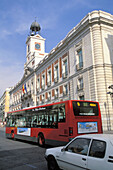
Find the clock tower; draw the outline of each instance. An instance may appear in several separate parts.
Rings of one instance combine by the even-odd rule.
[[[31,30],[30,34],[27,38],[26,45],[26,60],[27,60],[25,64],[24,65],[24,71],[28,70],[32,69],[31,70],[36,68],[37,64],[48,54],[46,53],[45,52],[45,39],[41,37],[39,33],[40,33],[41,28],[39,24],[38,25],[38,21],[37,23],[36,21],[32,23],[30,29]]]

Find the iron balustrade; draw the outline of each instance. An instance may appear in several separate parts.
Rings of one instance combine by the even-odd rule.
[[[81,62],[76,65],[76,70],[79,70],[83,68],[83,62]]]

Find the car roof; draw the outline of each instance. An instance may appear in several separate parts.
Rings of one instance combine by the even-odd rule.
[[[103,140],[110,141],[112,144],[113,146],[113,134],[86,134],[88,135],[83,135],[77,136],[82,138],[86,137],[84,138],[90,138],[99,140]]]

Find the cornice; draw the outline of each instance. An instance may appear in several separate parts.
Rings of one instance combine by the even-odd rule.
[[[46,39],[42,37],[38,34],[37,34],[33,36],[28,36],[26,41],[26,45],[28,43],[30,39],[35,39],[44,40],[45,42]]]

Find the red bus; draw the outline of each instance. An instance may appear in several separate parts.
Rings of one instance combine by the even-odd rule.
[[[53,146],[63,145],[70,141],[73,138],[78,135],[90,133],[102,133],[102,126],[100,109],[99,104],[98,102],[91,101],[73,100],[70,100],[66,101],[55,103],[40,106],[27,108],[20,110],[10,112],[9,111],[7,116],[6,131],[6,137],[9,138],[20,139],[30,141],[38,142],[39,145],[42,146],[45,144],[55,145]]]

